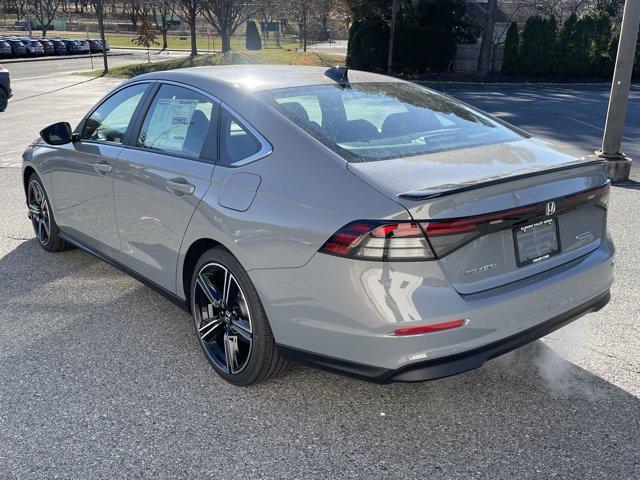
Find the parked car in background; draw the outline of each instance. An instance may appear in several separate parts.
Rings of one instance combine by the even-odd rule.
[[[54,55],[55,53],[55,49],[52,43],[52,42],[49,41],[45,39],[42,39],[38,40],[42,45],[44,52],[45,55]]]
[[[27,56],[39,56],[44,55],[44,48],[40,42],[29,38],[22,37],[18,39],[25,45]]]
[[[88,41],[90,48],[91,53],[102,53],[103,49],[101,40],[92,39],[88,40]]]
[[[8,57],[12,56],[12,50],[11,46],[8,42],[8,41],[0,39],[0,57]]]
[[[100,46],[100,52],[102,52],[102,48],[103,43],[101,39],[94,39],[91,41],[97,42]],[[105,48],[105,49],[108,53],[110,51],[110,47],[107,41],[104,42]]]
[[[88,40],[80,40],[78,41],[80,45],[81,51],[80,53],[87,54],[91,53],[91,48]]]
[[[82,53],[82,49],[80,44],[77,40],[67,39],[62,39],[66,46],[67,54],[77,54]]]
[[[8,99],[12,96],[12,92],[10,84],[10,75],[9,71],[0,65],[0,112],[6,110],[8,103]]]
[[[54,51],[56,55],[63,55],[67,54],[67,48],[65,42],[59,39],[45,39],[48,41],[53,45]]]
[[[27,51],[25,45],[18,39],[11,38],[5,40],[10,44],[12,51],[12,57],[23,57],[27,55]]]

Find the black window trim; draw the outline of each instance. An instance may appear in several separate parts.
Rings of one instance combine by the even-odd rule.
[[[156,82],[155,80],[143,80],[124,84],[111,91],[111,92],[97,103],[81,121],[74,131],[80,136],[80,142],[85,143],[112,146],[126,148],[130,139],[131,131],[135,124],[141,109],[149,96]],[[143,94],[142,98],[135,109],[125,132],[122,143],[111,142],[87,139],[82,138],[84,131],[86,122],[96,110],[115,95],[129,87],[145,84],[149,85]]]
[[[218,164],[219,136],[217,127],[219,122],[221,100],[209,93],[203,90],[193,86],[179,82],[166,80],[156,80],[154,86],[150,91],[148,96],[143,102],[143,107],[137,114],[131,133],[125,146],[127,149],[143,151],[144,152],[168,156],[215,165]],[[213,118],[211,132],[216,136],[213,147],[212,158],[203,155],[203,151],[198,157],[171,152],[137,146],[137,139],[150,108],[156,96],[162,85],[171,85],[191,90],[210,99],[214,106],[212,113]]]

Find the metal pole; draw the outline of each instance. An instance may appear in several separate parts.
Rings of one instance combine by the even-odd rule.
[[[623,131],[626,116],[627,106],[640,21],[640,0],[627,0],[625,3],[616,62],[612,84],[603,140],[601,151],[595,153],[608,160],[607,168],[609,177],[613,180],[626,180],[629,176],[631,164],[631,159],[627,157],[620,151]]]
[[[388,55],[387,74],[392,74],[393,62],[394,39],[395,35],[395,29],[397,20],[398,0],[393,0],[392,5],[392,14],[390,30],[389,50]]]

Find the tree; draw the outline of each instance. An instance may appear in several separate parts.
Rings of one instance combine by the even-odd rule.
[[[496,18],[497,0],[488,0],[486,7],[484,23],[480,50],[477,69],[476,73],[481,76],[486,76],[490,73],[492,65],[492,56],[494,36],[494,30]]]
[[[255,21],[248,21],[246,29],[246,46],[247,50],[261,50],[262,48],[261,40],[259,32]]]
[[[447,70],[452,63],[457,43],[475,43],[480,30],[467,13],[466,0],[399,0],[394,53],[394,71],[417,72],[432,70]],[[347,0],[355,20],[351,28],[347,64],[355,68],[357,64],[374,71],[383,71],[387,58],[389,42],[389,26],[391,18],[391,0]],[[379,58],[384,58],[380,69]]]
[[[177,16],[181,18],[182,21],[188,24],[190,33],[190,39],[191,51],[190,56],[197,56],[197,41],[196,18],[201,13],[201,8],[199,0],[176,0],[169,3],[170,7]]]
[[[147,53],[148,61],[150,64],[149,50],[152,45],[157,45],[155,32],[151,24],[144,18],[138,28],[138,36],[131,40],[133,44],[134,43],[147,49]]]
[[[53,20],[54,19],[58,9],[62,5],[62,0],[30,0],[31,10],[34,16],[41,26],[42,32],[42,36],[45,37],[47,32],[50,28]]]
[[[520,44],[520,37],[517,24],[516,22],[512,22],[507,31],[504,50],[504,58],[502,68],[502,73],[506,75],[516,75],[519,73],[518,68],[518,60]]]
[[[557,39],[557,25],[556,21],[553,17],[546,19],[539,16],[533,16],[526,21],[522,36],[522,45],[519,57],[519,64],[521,67],[521,72],[526,75],[539,76],[544,76],[554,73],[553,65],[553,61],[556,57]]]
[[[169,30],[170,26],[169,20],[172,15],[172,9],[169,1],[163,0],[151,0],[150,7],[154,22],[156,27],[162,36],[162,50],[166,50],[168,47],[167,34]]]
[[[249,3],[242,0],[201,0],[201,10],[202,14],[218,33],[222,41],[222,52],[227,54],[231,49],[231,37],[240,25],[257,16],[263,10],[267,7],[267,3],[260,1]]]

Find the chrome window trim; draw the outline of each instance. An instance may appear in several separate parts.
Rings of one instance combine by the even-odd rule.
[[[241,124],[241,126],[247,130],[257,139],[261,146],[260,150],[251,156],[241,159],[229,164],[221,165],[225,167],[235,168],[249,164],[267,157],[273,153],[273,147],[271,143],[241,115],[226,103],[221,100],[221,107],[223,108],[233,115]],[[220,131],[218,136],[221,137]],[[218,142],[221,142],[220,137]]]

